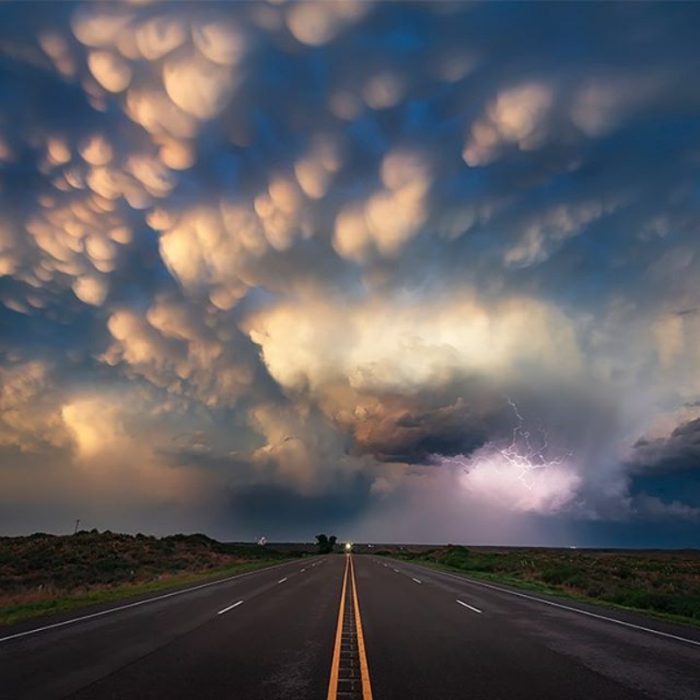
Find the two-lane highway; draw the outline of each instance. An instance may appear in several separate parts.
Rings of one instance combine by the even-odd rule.
[[[357,557],[357,572],[375,697],[408,700],[470,698],[521,700],[552,698],[589,700],[647,698],[698,700],[700,696],[700,631],[628,614],[546,598],[468,580],[460,576],[378,557]]]
[[[344,557],[322,557],[295,562],[235,577],[220,584],[189,589],[174,596],[160,596],[135,607],[118,606],[92,617],[46,629],[36,623],[27,629],[0,631],[0,698],[212,698],[229,697],[258,699],[291,698],[325,698],[330,667]],[[33,635],[25,632],[39,628]]]
[[[332,555],[288,563],[223,581],[61,620],[0,629],[0,698],[192,698],[374,700],[530,699],[557,698],[589,700],[653,698],[681,700],[700,699],[700,631],[633,614],[539,596],[381,557]]]

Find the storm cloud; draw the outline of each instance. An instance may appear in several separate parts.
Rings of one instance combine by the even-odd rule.
[[[355,0],[272,2],[249,3],[142,3],[5,4],[0,10],[0,500],[3,530],[66,529],[81,514],[96,527],[162,531],[200,529],[225,537],[311,537],[324,523],[372,539],[557,542],[563,538],[628,543],[631,530],[660,542],[668,531],[697,546],[697,491],[700,335],[700,94],[697,90],[699,9],[689,4],[372,3]]]

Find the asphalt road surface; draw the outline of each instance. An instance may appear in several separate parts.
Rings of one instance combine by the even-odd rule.
[[[700,630],[615,610],[579,604],[474,581],[415,565],[366,555],[332,555],[291,562],[208,585],[9,627],[0,627],[0,699],[73,698],[83,700],[99,698],[229,698],[241,700],[348,699],[403,700],[511,700],[700,699]]]

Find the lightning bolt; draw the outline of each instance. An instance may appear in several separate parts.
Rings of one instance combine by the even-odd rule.
[[[504,447],[492,446],[495,452],[501,456],[505,462],[512,467],[515,478],[519,481],[529,490],[533,490],[533,472],[562,465],[574,455],[571,451],[557,456],[551,456],[548,434],[546,430],[540,429],[535,436],[526,426],[526,422],[517,405],[511,398],[505,397],[511,408],[516,421],[512,431],[510,444]],[[472,459],[461,456],[454,459],[453,463],[462,468],[467,475],[475,464]]]

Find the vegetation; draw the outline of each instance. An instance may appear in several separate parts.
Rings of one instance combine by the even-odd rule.
[[[294,552],[281,553],[258,545],[221,543],[204,535],[177,535],[161,538],[139,534],[135,536],[93,530],[80,532],[71,536],[56,536],[40,533],[25,537],[0,537],[0,623],[9,623],[46,613],[68,610],[88,604],[112,600],[172,586],[266,566],[299,554]]]
[[[603,602],[631,609],[639,610],[700,626],[700,550],[668,551],[644,551],[496,548],[469,548],[450,545],[421,551],[404,548],[393,550],[386,549],[377,553],[465,572],[473,576],[506,583],[534,590],[591,601]]]
[[[325,534],[320,534],[316,536],[318,550],[319,554],[324,554],[331,553],[334,549],[337,539],[336,535],[332,535],[329,537]]]

